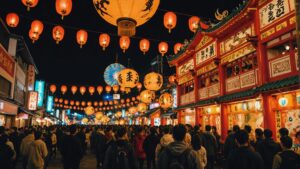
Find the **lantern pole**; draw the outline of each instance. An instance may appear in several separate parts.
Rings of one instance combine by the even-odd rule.
[[[297,45],[298,53],[297,51],[298,55],[298,61],[300,61],[300,51],[299,53],[300,45],[300,0],[293,0],[295,1],[295,5],[296,19],[296,31]],[[298,66],[300,67],[300,62],[298,62]],[[300,77],[300,74],[299,75]]]

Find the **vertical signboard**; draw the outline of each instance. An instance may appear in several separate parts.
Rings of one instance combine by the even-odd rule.
[[[45,88],[45,82],[43,81],[37,80],[35,83],[35,91],[38,92],[38,107],[42,107],[43,105],[44,92]]]
[[[28,92],[27,107],[28,110],[33,111],[37,110],[38,98],[38,92],[37,92],[32,91]]]
[[[27,80],[27,89],[28,91],[32,91],[34,90],[35,74],[35,69],[33,65],[28,65]]]
[[[53,96],[48,96],[47,99],[47,103],[46,110],[47,112],[51,112],[53,108]]]

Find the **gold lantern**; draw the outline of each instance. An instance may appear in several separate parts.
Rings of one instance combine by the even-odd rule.
[[[89,115],[93,115],[95,111],[94,108],[95,107],[89,106],[85,108],[85,111],[86,115],[91,116]]]
[[[103,112],[98,112],[95,114],[95,118],[98,120],[102,120],[101,119],[103,116]]]
[[[147,105],[144,103],[139,103],[137,107],[138,112],[145,113],[147,110]]]
[[[163,83],[163,78],[161,74],[153,72],[152,72],[150,73],[149,73],[145,76],[144,81],[144,85],[146,89],[156,91],[160,89],[162,87]]]
[[[126,68],[122,70],[118,73],[118,77],[117,79],[120,86],[125,88],[126,92],[129,92],[131,88],[132,88],[136,87],[139,81],[139,77],[138,73],[134,70],[132,69]]]
[[[171,108],[173,104],[174,100],[172,95],[168,93],[163,93],[159,98],[159,103],[161,108],[166,109]]]
[[[149,104],[154,101],[155,97],[155,95],[154,91],[146,90],[145,90],[141,92],[140,95],[140,100],[145,103],[148,104]]]
[[[84,118],[80,121],[85,124],[88,123],[89,119],[88,121],[88,118]]]
[[[117,118],[120,118],[122,115],[122,113],[123,112],[119,111],[115,113],[115,117]]]
[[[105,0],[93,0],[93,2],[94,6],[98,13],[104,20],[113,25],[118,26],[118,35],[121,36],[134,36],[136,31],[136,27],[141,25],[148,21],[155,13],[157,11],[160,1],[161,0],[153,0],[149,1],[139,0],[115,0],[111,1]]]
[[[130,114],[135,114],[137,112],[137,108],[133,106],[132,108],[131,106],[128,110]]]

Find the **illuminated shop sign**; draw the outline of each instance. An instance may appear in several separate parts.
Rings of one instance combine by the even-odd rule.
[[[47,99],[47,105],[46,110],[47,112],[51,112],[53,108],[53,96],[48,96]]]
[[[38,92],[38,107],[42,107],[43,105],[44,92],[45,88],[45,83],[46,82],[42,81],[39,80],[35,82],[35,91]]]
[[[27,106],[28,110],[35,111],[33,110],[37,110],[38,98],[38,92],[32,92],[34,91],[28,93],[28,99]]]

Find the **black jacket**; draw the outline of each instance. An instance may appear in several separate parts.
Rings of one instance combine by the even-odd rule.
[[[268,138],[266,139],[265,139],[261,142],[256,145],[256,151],[262,156],[264,163],[265,169],[272,169],[273,161],[274,156],[281,150],[280,144],[276,143],[272,138]]]
[[[159,142],[159,137],[155,134],[151,134],[149,135],[148,135],[144,141],[143,146],[143,148],[146,154],[147,158],[155,158],[155,153],[156,147]]]
[[[235,135],[234,133],[230,133],[227,137],[224,144],[224,154],[225,158],[227,158],[229,154],[237,148],[237,145],[235,141]]]
[[[66,162],[70,162],[74,161],[79,162],[83,156],[83,150],[81,144],[79,140],[76,136],[68,135],[67,135],[63,138],[61,152],[63,157],[63,161]]]
[[[216,139],[212,134],[208,132],[204,132],[201,136],[202,143],[204,148],[206,149],[207,155],[208,157],[212,157],[216,156],[217,150],[217,143]]]
[[[0,168],[7,169],[12,169],[13,167],[12,162],[12,158],[14,154],[13,150],[7,145],[5,144],[1,145],[0,146]]]

